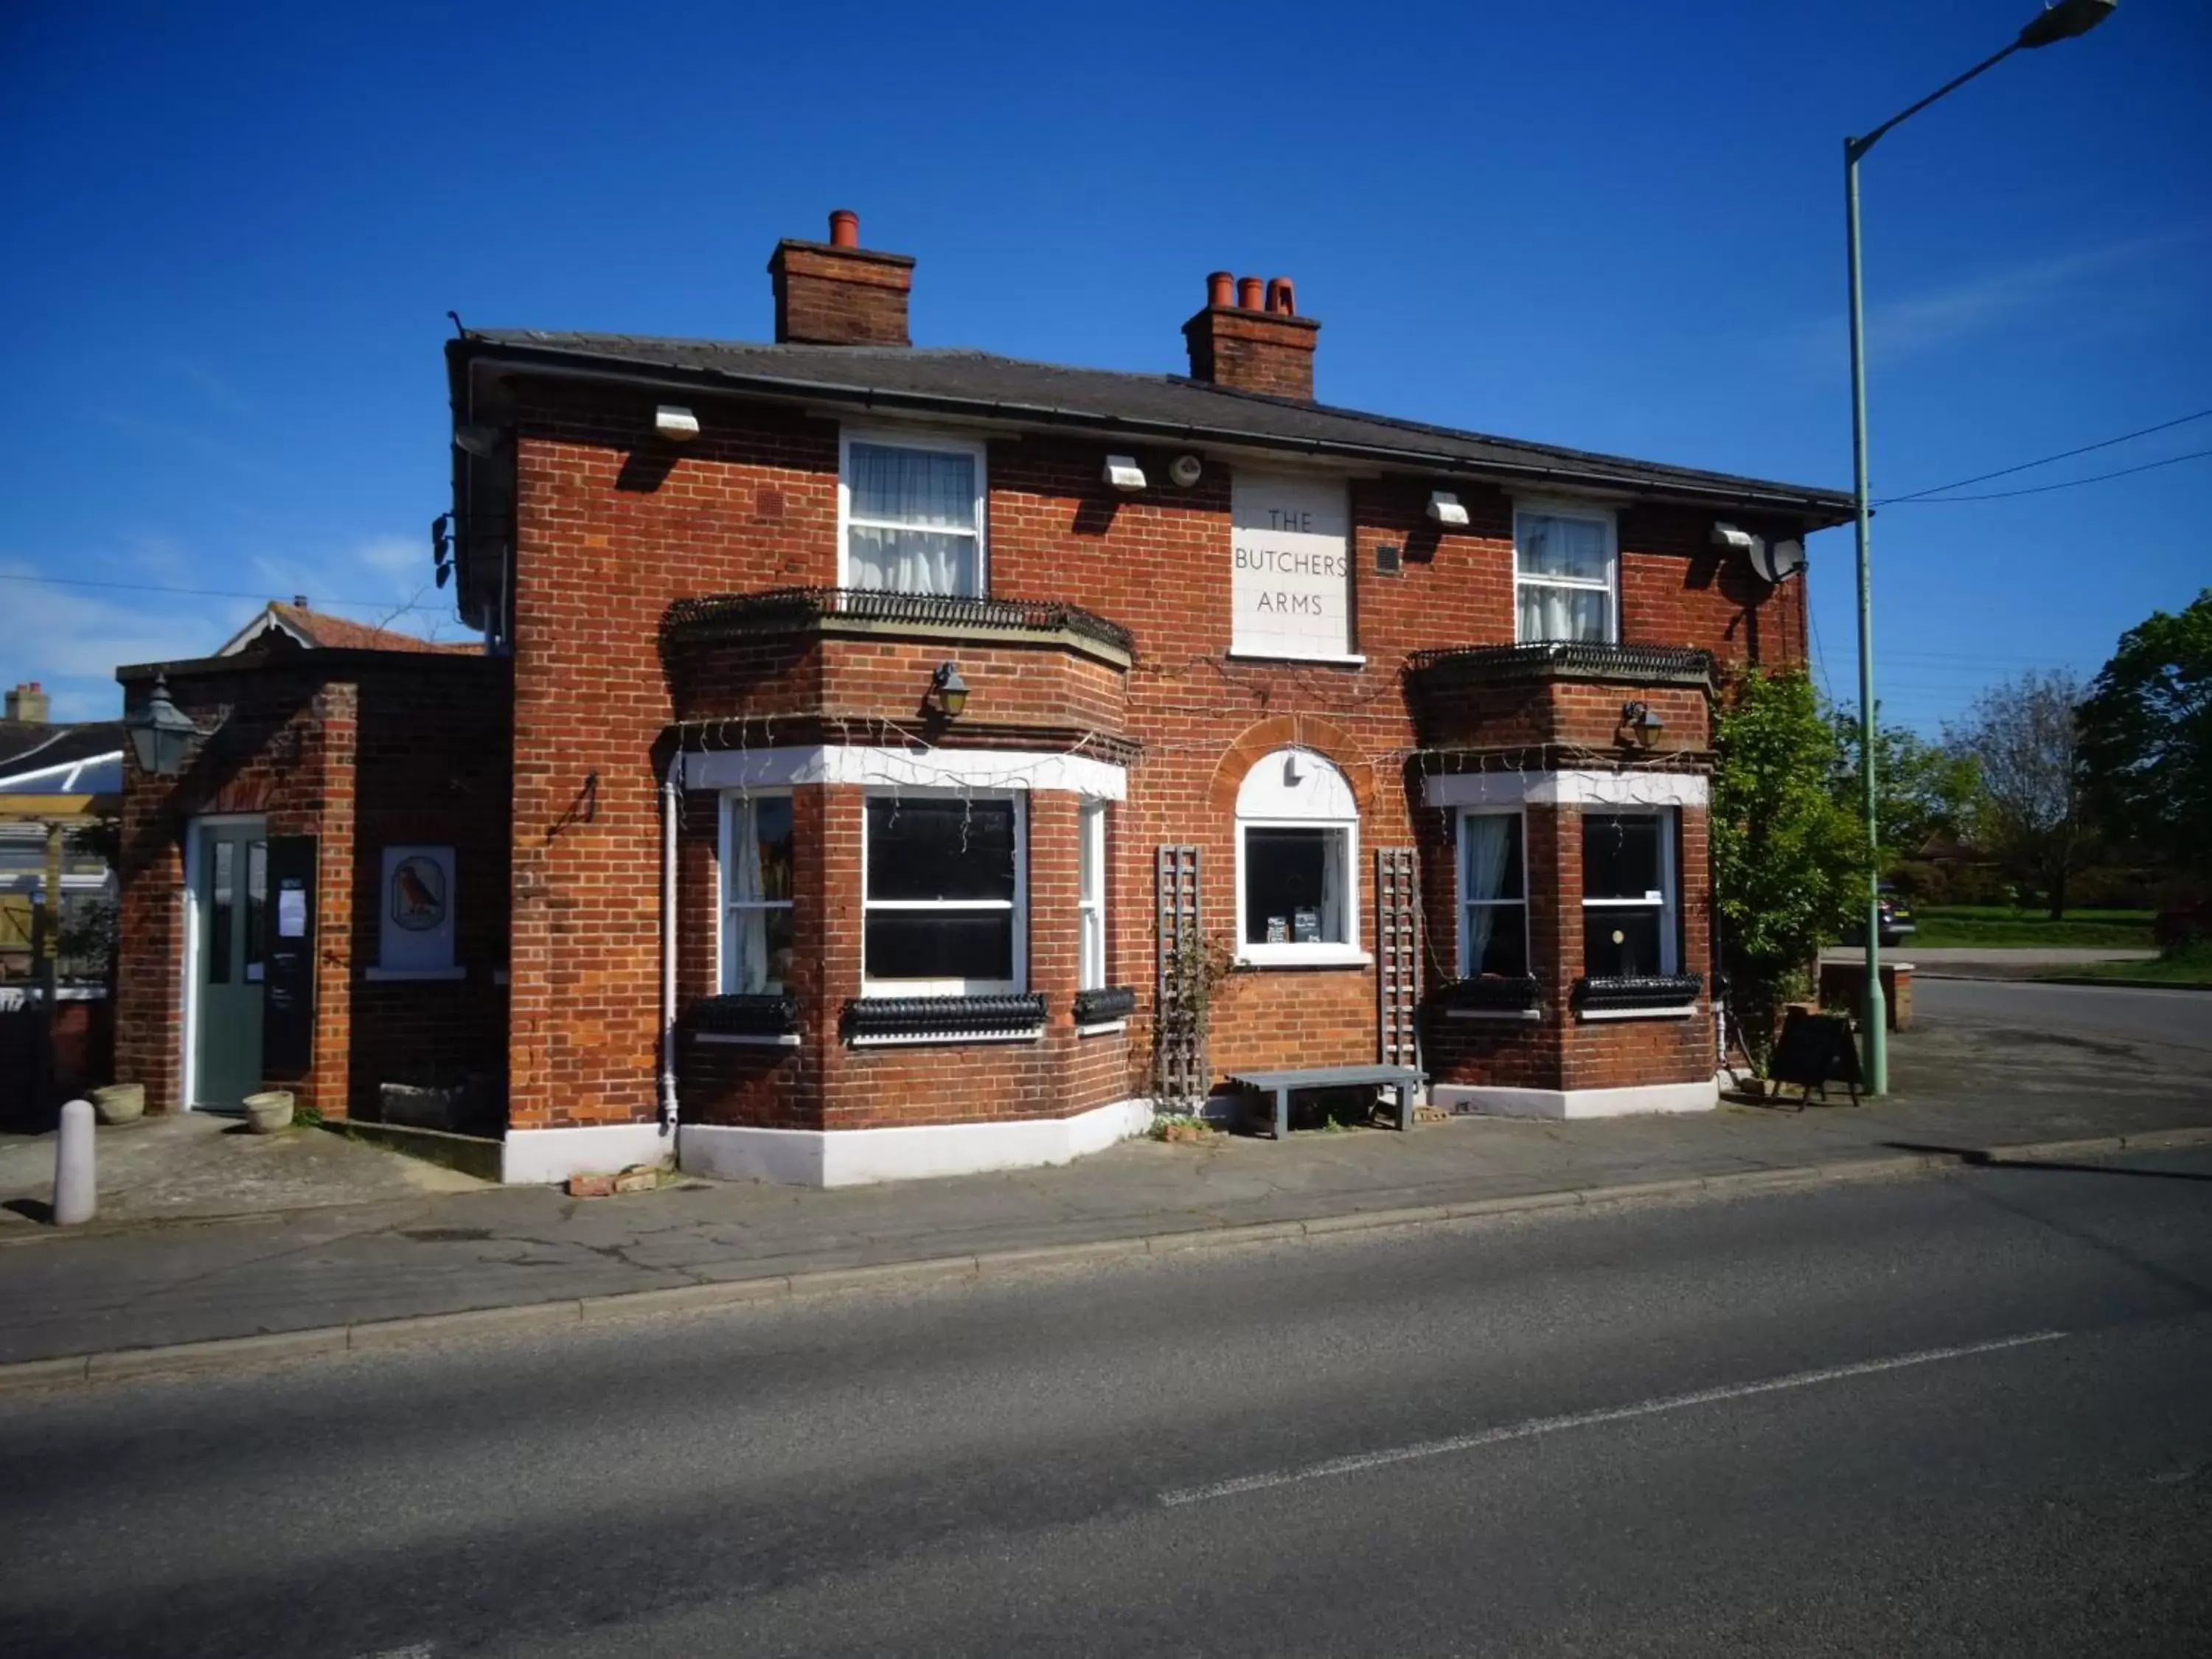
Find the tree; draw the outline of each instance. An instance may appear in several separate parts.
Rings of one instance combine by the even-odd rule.
[[[2081,744],[2084,787],[2101,823],[2110,833],[2167,856],[2179,868],[2212,877],[2212,589],[2206,590],[2177,616],[2160,611],[2122,636],[2115,654],[2099,674],[2081,711]]]
[[[1753,667],[1732,689],[1716,714],[1711,825],[1715,908],[1735,1024],[1755,1063],[1764,1065],[1784,1004],[1806,990],[1820,945],[1863,909],[1869,873],[1863,822],[1831,792],[1837,755],[1834,730],[1808,678],[1801,670],[1769,673]]]
[[[1960,722],[1945,725],[1946,747],[1976,763],[1980,782],[1976,836],[2008,872],[2044,894],[2052,920],[2063,917],[2069,878],[2089,862],[2094,848],[2083,806],[2075,714],[2084,690],[2070,672],[2057,670],[2030,673],[1983,691]]]
[[[1899,859],[1912,859],[1932,836],[1960,836],[1970,824],[1978,793],[1977,766],[1972,757],[1956,753],[1902,726],[1881,724],[1878,702],[1875,742],[1878,838],[1885,869]],[[1859,717],[1855,708],[1842,705],[1830,712],[1837,756],[1830,788],[1838,804],[1856,815],[1862,811]]]

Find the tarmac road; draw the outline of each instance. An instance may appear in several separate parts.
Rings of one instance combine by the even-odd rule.
[[[1229,1249],[893,1296],[833,1297],[728,1313],[0,1400],[8,1529],[0,1553],[0,1650],[13,1656],[846,1654],[2173,1654],[2212,1650],[2212,1153],[2175,1152],[2095,1165],[1979,1169],[1956,1176]]]
[[[2196,1069],[2203,1069],[2203,1056],[2212,1055],[2212,991],[2050,985],[2005,981],[1915,977],[1912,994],[1917,1015],[1923,1019],[1991,1028],[2060,1032],[2128,1043],[2148,1042],[2197,1055]]]

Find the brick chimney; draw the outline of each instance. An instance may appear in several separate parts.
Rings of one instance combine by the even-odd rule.
[[[1226,270],[1209,275],[1207,305],[1183,325],[1193,379],[1227,387],[1305,401],[1313,400],[1313,361],[1319,322],[1297,315],[1293,285],[1289,278],[1237,280]]]
[[[909,346],[908,307],[914,258],[861,249],[859,244],[857,216],[847,209],[830,214],[830,240],[823,243],[787,239],[779,243],[767,267],[774,283],[775,343]]]
[[[35,724],[46,724],[50,720],[51,703],[49,695],[45,693],[40,682],[21,683],[5,694],[5,718],[10,720]]]

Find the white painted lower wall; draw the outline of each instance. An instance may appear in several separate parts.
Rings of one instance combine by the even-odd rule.
[[[674,1161],[676,1139],[655,1122],[538,1129],[509,1129],[503,1141],[501,1179],[507,1184],[539,1184],[562,1182],[572,1175],[614,1173],[637,1165],[664,1166]]]
[[[1152,1102],[1138,1098],[1117,1102],[1065,1119],[822,1131],[686,1123],[679,1127],[679,1164],[686,1172],[723,1179],[759,1179],[786,1185],[840,1187],[1066,1163],[1145,1132],[1152,1117]]]
[[[1711,1110],[1718,1105],[1718,1090],[1713,1079],[1701,1081],[1566,1091],[1475,1085],[1434,1085],[1431,1090],[1431,1103],[1454,1113],[1563,1120],[1633,1115]]]

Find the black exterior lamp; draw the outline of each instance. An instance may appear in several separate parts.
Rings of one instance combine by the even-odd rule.
[[[1638,747],[1647,751],[1651,749],[1664,729],[1665,722],[1644,701],[1636,700],[1626,703],[1622,711],[1621,727]]]
[[[930,693],[931,701],[947,719],[957,719],[963,713],[968,702],[969,689],[953,662],[948,660],[939,665],[933,675]]]
[[[191,746],[201,735],[198,726],[173,702],[164,674],[158,677],[147,702],[139,710],[126,715],[122,722],[130,736],[139,767],[147,775],[173,778],[182,772]]]

